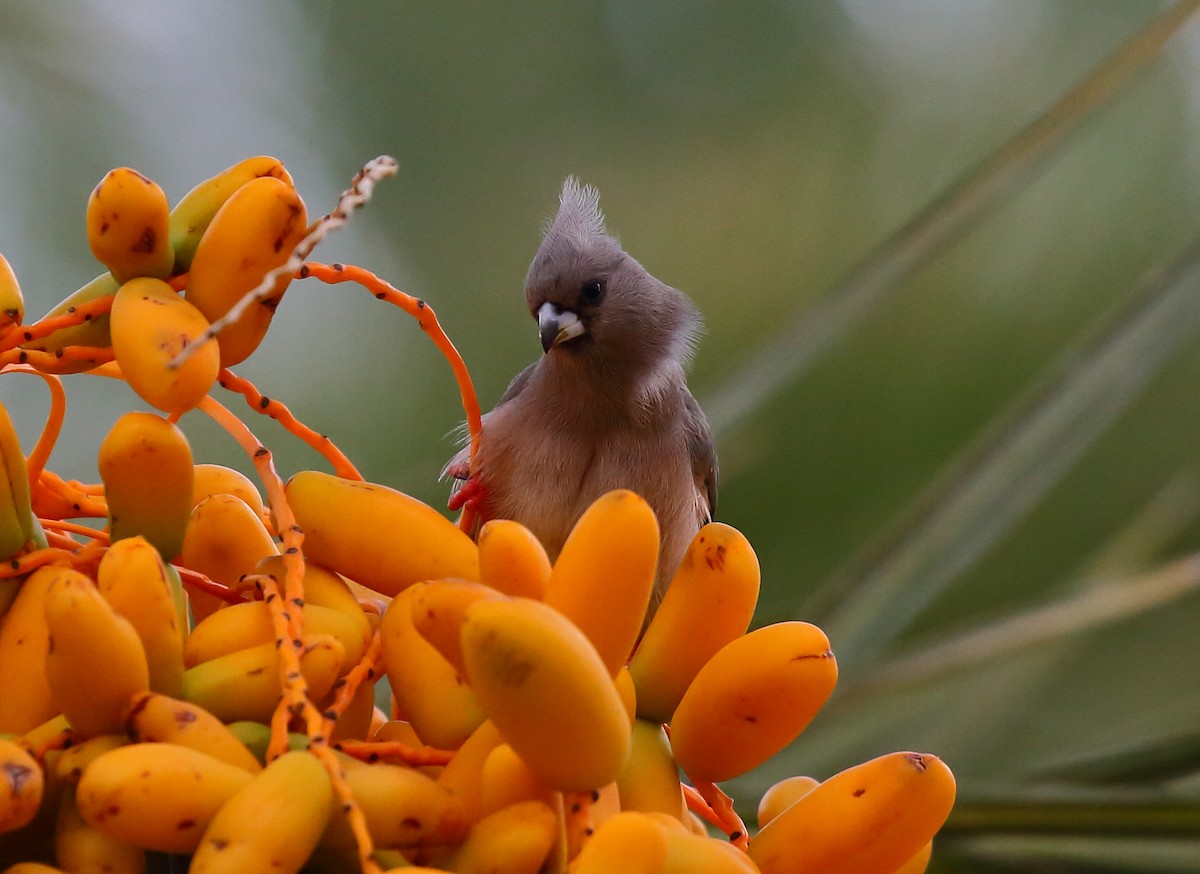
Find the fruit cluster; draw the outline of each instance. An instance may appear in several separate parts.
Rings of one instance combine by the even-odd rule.
[[[717,784],[753,770],[798,737],[833,690],[838,670],[828,639],[811,623],[783,622],[749,631],[759,592],[759,566],[751,546],[735,528],[714,522],[698,532],[652,620],[646,624],[659,548],[658,524],[646,501],[629,491],[610,492],[589,507],[553,564],[531,532],[511,520],[489,520],[474,541],[438,511],[391,488],[366,482],[339,451],[227,368],[252,354],[293,277],[359,282],[420,320],[456,370],[474,445],[480,437],[478,409],[463,365],[428,307],[356,267],[305,263],[314,245],[395,168],[389,158],[368,164],[332,212],[312,225],[286,171],[275,158],[252,158],[199,185],[171,210],[160,187],[131,169],[112,170],[94,190],[87,209],[89,243],[107,271],[27,327],[16,277],[0,257],[0,368],[40,376],[51,390],[51,414],[38,444],[25,456],[7,412],[0,406],[0,858],[5,874],[143,871],[187,855],[190,872],[450,871],[465,874],[712,872],[911,874],[925,870],[932,840],[954,804],[954,777],[935,756],[900,751],[857,765],[823,782],[800,776],[778,783],[763,797],[752,837]],[[64,480],[45,467],[65,415],[64,372],[120,378],[158,412],[124,413],[98,446],[99,485]],[[284,483],[250,428],[209,394],[218,383],[322,452],[335,472],[300,471]],[[231,468],[196,462],[177,420],[192,409],[211,416],[244,448],[266,491]]]

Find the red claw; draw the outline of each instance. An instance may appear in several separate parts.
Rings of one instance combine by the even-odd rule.
[[[446,472],[456,479],[462,480],[461,484],[451,495],[448,501],[448,508],[452,511],[458,511],[465,508],[474,514],[485,515],[484,508],[487,498],[487,489],[480,477],[476,476],[458,476],[453,467]],[[466,473],[465,468],[462,473]]]

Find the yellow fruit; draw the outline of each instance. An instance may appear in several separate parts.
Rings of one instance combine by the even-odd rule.
[[[461,745],[484,719],[483,711],[474,692],[455,669],[414,627],[411,606],[429,584],[419,583],[404,590],[392,600],[380,624],[381,656],[383,665],[400,711],[416,731],[424,743],[443,749],[454,749]]]
[[[371,624],[358,599],[345,579],[312,561],[306,561],[303,577],[304,604],[333,609],[350,619],[359,630],[365,645],[369,642],[373,632]],[[274,577],[282,588],[285,577],[284,558],[280,555],[268,555],[256,564],[254,572],[267,574]]]
[[[637,691],[638,714],[648,720],[668,722],[689,684],[704,664],[723,646],[746,633],[757,603],[760,577],[758,560],[749,542],[735,528],[719,523],[708,523],[693,539],[661,603],[642,638],[629,666]]]
[[[224,804],[210,822],[189,867],[189,874],[223,874],[237,871],[294,874],[300,870],[315,847],[331,815],[334,801],[331,785],[323,764],[308,751],[286,752],[273,761]]]
[[[784,622],[762,627],[724,646],[700,669],[675,711],[671,724],[671,742],[677,763],[693,780],[720,782],[750,771],[798,737],[830,695],[837,681],[837,665],[825,635],[818,627],[802,622]]]
[[[92,191],[87,204],[87,238],[93,254],[120,283],[136,277],[153,277],[164,279],[170,275],[174,257],[168,236],[169,206],[164,192],[156,183],[131,168],[121,167],[108,172]]]
[[[263,176],[247,182],[236,190],[219,208],[202,236],[192,259],[185,297],[211,322],[223,316],[244,295],[259,284],[268,272],[284,263],[307,231],[307,213],[304,203],[292,186],[278,178]],[[270,297],[250,308],[242,318],[222,331],[218,337],[221,366],[226,367],[239,363],[251,354],[265,335],[276,307],[292,277],[288,276],[276,281]]]
[[[450,578],[478,580],[478,550],[469,537],[433,508],[401,492],[377,484],[348,480],[315,471],[302,471],[291,478],[286,487],[286,497],[305,535],[305,556],[375,591],[392,596],[413,583],[426,580]]]
[[[481,528],[477,537],[480,579],[487,585],[505,594],[540,599],[544,597],[551,572],[551,563],[542,545],[535,535],[519,522],[497,519],[486,522]]]
[[[234,469],[220,465],[207,463],[194,465],[194,481],[192,505],[194,506],[206,498],[218,494],[230,494],[243,500],[260,518],[264,513],[264,503],[261,495],[254,483],[245,475]]]
[[[127,382],[144,401],[166,413],[182,413],[194,407],[208,392],[215,382],[221,365],[217,348],[213,343],[207,343],[178,367],[172,367],[170,362],[186,347],[197,341],[209,327],[209,321],[200,310],[179,295],[161,279],[137,278],[124,283],[117,292],[110,316],[110,328],[113,352]]]
[[[932,851],[932,840],[924,845],[920,850],[903,865],[895,871],[895,874],[924,874],[931,859]]]
[[[45,542],[33,512],[30,485],[25,456],[21,450],[19,437],[4,405],[0,402],[0,560],[8,559],[37,539],[43,547]]]
[[[955,782],[950,770],[936,756],[902,752],[882,756],[851,768],[823,782],[776,817],[750,842],[749,854],[764,874],[797,874],[804,871],[825,874],[894,874],[929,842],[950,813],[955,797]]]
[[[131,412],[120,416],[101,444],[98,462],[99,472],[104,484],[110,519],[110,532],[113,541],[141,535],[157,549],[164,560],[169,561],[180,552],[190,515],[193,469],[191,450],[186,438],[178,427],[161,416],[144,412]]]
[[[76,789],[76,800],[80,814],[87,823],[111,836],[145,849],[171,853],[189,853],[195,850],[206,827],[220,808],[253,778],[248,771],[189,748],[167,743],[140,743],[122,747],[99,756],[85,770]]]
[[[224,722],[244,720],[269,723],[282,695],[278,650],[273,642],[244,649],[213,659],[185,670],[183,681],[183,698],[205,709]],[[344,658],[344,651],[337,639],[327,635],[313,635],[305,638],[299,665],[311,699],[319,699],[328,694],[336,680]]]
[[[461,801],[434,780],[412,769],[400,766],[377,763],[372,765],[346,768],[346,781],[361,809],[372,837],[379,848],[401,849],[419,846],[453,843],[461,841],[468,828]],[[350,849],[356,844],[343,814],[333,815],[321,841],[324,846],[339,849]]]
[[[253,773],[261,771],[261,765],[251,752],[227,726],[210,713],[196,704],[152,692],[137,696],[131,701],[126,726],[129,736],[136,742],[158,742],[171,743],[195,749],[220,760]]]
[[[183,565],[227,586],[234,586],[243,575],[253,572],[258,562],[265,557],[278,554],[278,546],[258,515],[242,500],[227,494],[217,494],[203,500],[192,509],[180,556]],[[214,596],[192,591],[189,595],[196,621],[204,619],[222,604]]]
[[[97,586],[104,599],[122,616],[132,624],[143,645],[150,674],[150,689],[174,696],[180,695],[184,667],[183,652],[185,630],[180,621],[176,605],[180,595],[178,578],[171,574],[156,548],[140,535],[115,541],[106,551],[97,569]]]
[[[484,710],[536,776],[546,784],[558,790],[591,790],[614,781],[630,749],[630,724],[615,685],[593,646],[571,622],[548,605],[529,599],[481,600],[468,609],[462,628],[462,647],[468,680]]]
[[[216,213],[235,192],[248,182],[258,177],[274,177],[292,186],[292,179],[278,159],[267,156],[256,156],[242,161],[197,185],[182,198],[171,211],[169,219],[169,240],[174,253],[174,272],[183,273],[190,269],[195,250]]]
[[[757,808],[757,820],[759,827],[763,827],[796,801],[804,796],[819,784],[814,778],[806,776],[793,776],[775,783],[762,795]]]
[[[495,724],[486,719],[463,743],[437,778],[437,782],[454,796],[460,804],[465,821],[469,823],[477,820],[483,815],[481,775],[484,764],[490,754],[504,739]]]
[[[474,824],[463,843],[452,852],[446,865],[458,874],[537,874],[553,846],[557,832],[557,825],[554,813],[547,804],[537,801],[528,801],[509,806],[486,816]]]
[[[623,706],[631,723],[637,718],[636,713],[637,708],[636,691],[629,669],[627,667],[621,669],[613,679],[622,701]]]
[[[685,810],[681,784],[669,742],[661,724],[648,722],[640,719],[633,724],[630,756],[616,779],[621,810],[664,813],[681,820]]]
[[[211,659],[254,646],[274,642],[276,637],[268,605],[261,600],[228,605],[212,613],[197,624],[188,637],[184,652],[185,665],[189,668]],[[352,619],[336,610],[307,603],[302,607],[303,625],[306,634],[328,634],[338,639],[344,650],[343,660],[338,675],[344,674],[360,661],[364,648],[364,641],[359,629]]]
[[[520,802],[529,801],[540,801],[549,805],[555,804],[556,793],[537,778],[509,744],[501,743],[490,752],[484,762],[480,775],[482,813],[486,815]]]
[[[49,632],[46,624],[44,606],[46,591],[61,569],[53,567],[42,567],[32,573],[22,584],[11,607],[0,620],[0,690],[0,733],[22,734],[46,722],[59,712],[52,699],[45,671],[45,661],[49,643]]]
[[[574,623],[592,641],[611,677],[625,666],[642,627],[655,581],[659,543],[658,523],[651,508],[641,497],[627,490],[615,490],[597,499],[582,515],[570,533],[554,565],[546,588],[545,601]]]
[[[621,812],[604,821],[584,845],[571,868],[573,874],[659,874],[666,859],[668,845],[665,830],[651,817],[639,812]]]
[[[13,831],[26,825],[32,820],[41,804],[44,786],[44,775],[37,761],[22,747],[11,740],[0,738],[0,833]]]
[[[87,739],[81,743],[75,744],[62,751],[55,763],[54,770],[56,778],[73,786],[77,783],[86,767],[97,757],[109,751],[130,743],[130,738],[123,734],[104,734]]]
[[[57,329],[44,337],[22,344],[22,348],[55,353],[69,346],[107,348],[111,346],[110,313],[106,312],[88,319],[77,325]],[[54,306],[43,318],[49,318],[73,312],[79,306],[116,293],[119,285],[109,272],[105,272],[87,283]],[[60,373],[69,373],[87,370],[96,365],[95,361],[80,360],[58,368]]]
[[[130,700],[135,694],[147,691],[149,684],[148,666],[142,644],[134,628],[103,599],[90,579],[72,569],[60,569],[45,596],[44,609],[50,640],[45,669],[53,700],[75,731],[84,737],[120,732]]]
[[[437,580],[417,585],[418,590],[410,598],[412,623],[419,633],[434,646],[461,676],[465,676],[461,644],[461,630],[463,619],[468,608],[478,601],[488,599],[499,599],[504,597],[500,592],[481,583],[453,580]]]
[[[6,330],[14,325],[19,325],[23,322],[24,310],[24,302],[19,283],[14,271],[6,258],[0,253],[0,331]]]
[[[147,863],[145,851],[93,827],[84,820],[78,810],[73,791],[66,791],[61,799],[55,833],[55,859],[69,874],[142,874],[146,871]]]
[[[667,846],[667,852],[660,874],[691,874],[702,871],[706,874],[759,874],[758,869],[745,853],[726,841],[675,829],[664,829]]]

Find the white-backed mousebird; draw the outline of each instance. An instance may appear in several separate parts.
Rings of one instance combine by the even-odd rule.
[[[715,512],[717,463],[708,423],[686,384],[685,369],[700,328],[700,315],[686,295],[654,278],[607,233],[595,189],[568,177],[563,186],[558,210],[527,272],[525,300],[538,325],[544,355],[515,376],[495,408],[483,417],[482,437],[474,464],[468,469],[466,449],[452,459],[445,472],[461,481],[450,502],[451,510],[473,503],[482,518],[506,518],[521,522],[539,538],[553,561],[579,516],[594,500],[612,489],[625,488],[642,495],[654,510],[660,525],[661,545],[655,603],[661,595],[693,537]]]

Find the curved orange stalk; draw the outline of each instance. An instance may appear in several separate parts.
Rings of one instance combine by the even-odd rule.
[[[69,728],[63,728],[32,746],[28,748],[29,753],[41,763],[44,759],[45,755],[49,752],[63,749],[80,740],[77,734]]]
[[[68,366],[83,362],[94,367],[114,360],[115,357],[111,347],[68,346],[53,352],[16,348],[0,352],[0,367],[6,367],[15,364],[29,364],[39,371],[47,373],[59,373],[64,371]]]
[[[337,721],[343,714],[357,693],[363,682],[373,680],[376,675],[376,667],[381,654],[381,637],[377,628],[368,646],[358,664],[335,683],[336,695],[332,704],[323,714],[324,721],[321,732],[327,736],[331,734]]]
[[[185,586],[213,596],[227,603],[238,603],[249,600],[233,589],[211,579],[205,575],[191,569],[178,565],[173,565],[180,577],[181,581]]]
[[[354,465],[336,446],[328,436],[319,434],[299,421],[283,402],[266,397],[248,380],[225,368],[219,372],[217,383],[224,388],[243,395],[251,408],[279,422],[289,432],[307,444],[326,459],[339,477],[361,481],[363,477]]]
[[[331,265],[311,262],[301,267],[298,273],[299,278],[313,277],[330,284],[348,281],[356,282],[381,299],[398,306],[418,321],[419,325],[429,336],[450,365],[458,386],[470,440],[470,457],[473,462],[477,453],[482,431],[480,406],[468,370],[459,352],[441,327],[433,310],[425,301],[402,292],[373,273],[357,266],[336,263]],[[459,527],[467,532],[474,524],[474,512],[467,508],[459,519]]]
[[[709,782],[700,782],[694,787],[683,784],[684,795],[689,809],[726,834],[733,845],[744,851],[748,848],[749,838],[745,825],[734,809],[731,800],[716,784]]]
[[[399,741],[362,741],[346,740],[333,743],[334,748],[354,758],[370,763],[378,761],[397,761],[411,767],[438,766],[447,764],[454,757],[454,751],[442,750],[427,746],[414,747]]]
[[[52,471],[43,468],[36,482],[30,482],[35,510],[41,519],[62,518],[78,518],[83,517],[102,518],[107,516],[107,506],[103,498],[103,488],[83,484],[76,481],[65,481]],[[98,492],[94,494],[91,490],[98,488]]]
[[[0,351],[7,351],[19,345],[43,338],[60,329],[81,325],[95,317],[110,312],[115,295],[108,295],[73,307],[65,313],[51,317],[45,317],[35,323],[6,332],[0,340]]]
[[[49,530],[45,530],[44,532],[48,546],[52,548],[60,549],[72,551],[80,547],[80,542],[67,533],[63,532]]]
[[[54,519],[39,519],[42,525],[48,532],[52,531],[71,534],[75,534],[105,543],[109,543],[109,536],[106,531],[89,527],[85,525]]]
[[[277,640],[302,642],[303,626],[302,610],[290,608],[303,605],[303,581],[304,563],[301,549],[303,534],[286,500],[283,483],[274,468],[271,453],[236,416],[213,398],[205,396],[197,407],[210,416],[239,443],[252,460],[267,493],[267,500],[282,536],[285,577],[281,587],[269,574],[257,577],[270,610]],[[356,839],[362,869],[367,874],[382,871],[372,858],[374,848],[364,817],[345,779],[340,765],[329,746],[321,714],[307,697],[299,662],[300,649],[293,645],[280,645],[282,699],[272,718],[268,759],[280,754],[288,748],[287,734],[293,717],[302,720],[310,740],[310,750],[324,765]]]
[[[41,377],[46,384],[50,394],[50,406],[46,422],[37,442],[26,458],[27,473],[31,486],[37,483],[61,432],[66,412],[66,397],[61,380],[57,375],[46,373],[28,365],[18,365],[10,368],[8,372],[33,374]]]
[[[50,547],[31,551],[21,556],[12,558],[0,564],[0,579],[27,574],[38,568],[48,565],[58,565],[68,567],[83,567],[98,560],[108,545],[97,539],[73,549]]]
[[[591,830],[591,805],[599,794],[591,792],[561,792],[559,796],[559,813],[567,858],[576,858]]]

